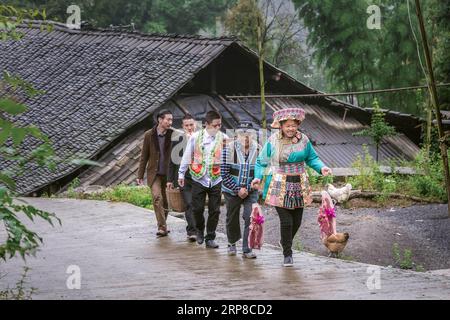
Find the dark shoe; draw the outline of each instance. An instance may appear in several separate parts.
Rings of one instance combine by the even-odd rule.
[[[284,259],[283,266],[286,267],[291,267],[295,264],[294,263],[292,256],[286,256],[288,257],[284,257]]]
[[[244,252],[243,254],[243,258],[250,259],[256,259],[257,257],[257,256],[254,252],[250,251],[252,252]]]
[[[162,229],[158,230],[156,234],[157,238],[164,237],[168,235],[168,232]]]
[[[204,236],[202,234],[198,234],[196,238],[196,240],[199,245],[203,244],[204,240]]]
[[[236,245],[228,245],[228,255],[231,256],[236,256],[237,252]]]
[[[206,247],[208,248],[212,248],[214,249],[219,248],[219,245],[214,242],[216,241],[212,240],[206,240]]]
[[[191,242],[195,242],[197,240],[197,236],[195,235],[188,235],[187,238],[188,241]]]

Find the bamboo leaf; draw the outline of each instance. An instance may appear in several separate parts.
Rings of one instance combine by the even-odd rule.
[[[0,135],[0,145],[3,145],[10,135],[11,133],[11,123],[6,121],[2,121],[2,122],[0,125],[0,130],[1,128]]]
[[[13,141],[14,145],[17,146],[21,144],[25,137],[27,133],[27,128],[13,127],[11,130],[11,134]]]
[[[2,182],[8,186],[11,190],[14,190],[15,188],[15,184],[14,180],[5,174],[0,172],[0,182]]]
[[[25,105],[18,103],[10,99],[0,99],[0,110],[1,110],[8,113],[12,115],[16,115],[24,112],[28,109]]]

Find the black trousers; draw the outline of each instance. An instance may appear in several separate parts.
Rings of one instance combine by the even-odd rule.
[[[192,200],[192,179],[185,178],[185,183],[183,188],[181,188],[182,194],[185,204],[185,218],[187,223],[186,230],[188,236],[197,234],[197,230],[195,224],[195,220],[193,215]]]
[[[248,253],[252,251],[248,246],[249,228],[251,220],[252,205],[257,202],[258,198],[258,191],[251,191],[247,197],[243,199],[236,195],[232,195],[226,192],[224,194],[226,205],[227,211],[226,222],[226,226],[227,236],[229,244],[234,244],[241,238],[240,217],[241,206],[243,206],[243,213],[242,217],[244,221],[243,246],[243,252]]]
[[[283,250],[283,255],[286,257],[292,255],[292,243],[295,236],[301,224],[303,213],[303,208],[297,208],[292,210],[278,207],[275,207],[279,217],[280,221],[280,225],[281,243]]]
[[[221,183],[219,183],[213,187],[208,188],[193,180],[192,185],[192,200],[193,212],[196,228],[199,236],[203,237],[205,229],[205,223],[204,212],[206,199],[206,195],[208,195],[208,216],[206,224],[206,233],[205,240],[214,240],[216,236],[216,229],[219,221],[221,198]]]

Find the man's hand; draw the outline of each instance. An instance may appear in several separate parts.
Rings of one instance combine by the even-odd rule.
[[[333,175],[332,174],[332,170],[329,168],[325,166],[323,168],[322,166],[321,172],[323,176]]]
[[[138,179],[136,180],[137,184],[137,185],[141,186],[145,185],[143,183],[143,179]]]
[[[173,189],[174,187],[173,183],[172,182],[168,182],[167,181],[166,186],[168,189]]]
[[[178,183],[180,187],[184,187],[184,179],[178,179]]]
[[[248,192],[246,188],[243,187],[239,190],[238,195],[241,199],[245,199],[248,195]]]
[[[255,178],[251,183],[251,188],[257,190],[261,189],[260,188],[260,181],[261,183],[260,179]]]

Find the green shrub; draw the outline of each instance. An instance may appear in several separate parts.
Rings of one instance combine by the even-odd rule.
[[[400,162],[392,160],[387,162],[391,169],[391,174],[386,175],[381,172],[379,166],[369,153],[367,146],[363,146],[363,155],[358,154],[351,166],[357,170],[358,174],[347,179],[347,182],[352,184],[353,189],[360,189],[364,191],[374,191],[382,193],[375,200],[381,202],[385,202],[391,193],[399,193],[424,198],[435,201],[447,201],[447,197],[443,170],[440,155],[433,154],[427,158],[425,150],[421,150],[414,160],[409,162],[404,160]],[[416,174],[410,175],[403,175],[396,173],[394,169],[397,164],[405,167],[409,167],[415,170]]]
[[[70,198],[76,198],[77,196],[77,195],[74,189],[80,186],[80,181],[77,177],[70,182],[67,193],[67,197]]]
[[[0,290],[0,300],[32,300],[32,295],[36,292],[36,288],[25,288],[26,283],[27,274],[30,269],[29,267],[23,267],[23,271],[20,279],[16,283],[15,287],[11,288],[7,287],[8,288]],[[0,280],[2,277],[0,274]]]
[[[432,154],[429,156],[426,155],[425,150],[421,150],[421,151],[413,162],[414,169],[421,174],[409,177],[407,183],[408,189],[410,189],[414,195],[420,196],[433,199],[437,199],[443,201],[447,201],[447,196],[445,184],[444,174],[442,166],[442,162],[439,154]]]
[[[382,173],[381,173],[378,165],[369,152],[367,145],[363,145],[363,154],[358,154],[352,164],[352,168],[357,169],[357,175],[348,178],[348,182],[352,185],[353,189],[360,189],[365,191],[370,190],[379,190],[381,185],[384,178]]]
[[[66,197],[73,198],[79,198],[94,200],[104,200],[118,202],[125,202],[141,207],[149,209],[153,209],[150,188],[143,186],[131,186],[124,184],[120,184],[111,188],[107,188],[104,192],[96,193],[88,195],[81,195],[78,193],[74,192],[72,187],[72,193],[70,187]]]
[[[334,179],[333,176],[324,176],[317,174],[314,170],[309,167],[306,168],[309,178],[309,182],[310,184],[313,189],[321,189],[327,185],[329,183],[333,183]]]
[[[137,206],[150,209],[153,208],[152,204],[152,200],[150,190],[151,189],[147,187],[135,186],[129,186],[121,184],[111,189],[113,190],[106,192],[106,196],[108,197],[108,200],[115,201],[127,202]]]
[[[412,255],[413,257],[412,250],[410,249],[404,249],[402,254],[401,252],[398,244],[394,243],[392,250],[394,260],[394,264],[398,267],[402,269],[413,270],[420,272],[426,271],[422,265],[417,265],[413,260]]]

